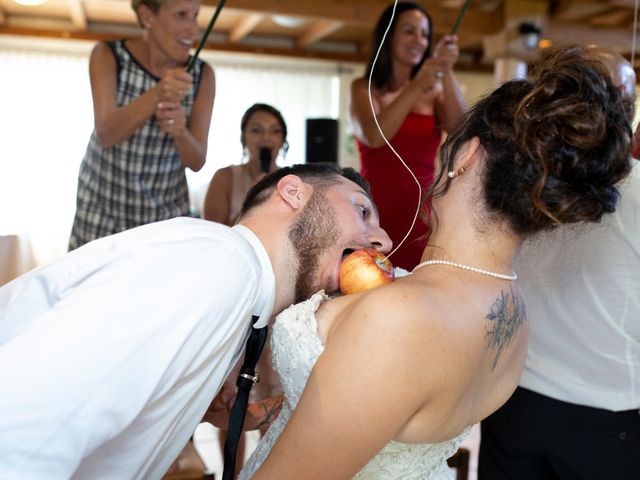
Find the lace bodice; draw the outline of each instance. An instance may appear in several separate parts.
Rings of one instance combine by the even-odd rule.
[[[328,298],[323,292],[319,292],[306,301],[289,307],[278,316],[274,324],[271,341],[274,368],[280,377],[284,389],[285,399],[282,411],[260,442],[239,477],[242,480],[250,478],[263,462],[287,423],[302,393],[312,368],[324,348],[317,332],[315,313],[322,302]],[[446,459],[454,453],[469,430],[469,427],[457,437],[445,442],[434,444],[407,444],[393,441],[386,445],[354,478],[361,480],[368,479],[384,480],[399,479],[407,480],[414,479],[447,480],[453,478],[453,471],[446,466]]]

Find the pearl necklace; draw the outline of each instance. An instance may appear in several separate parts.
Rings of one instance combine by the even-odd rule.
[[[433,265],[445,265],[469,271],[476,273],[485,275],[504,280],[513,281],[517,279],[517,274],[513,271],[511,275],[498,273],[478,268],[463,264],[453,262],[445,260],[428,260],[419,264],[414,268],[412,272],[414,272],[419,269],[426,266]]]

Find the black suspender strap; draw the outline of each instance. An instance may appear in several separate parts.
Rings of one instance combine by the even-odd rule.
[[[235,478],[235,469],[237,448],[244,424],[250,391],[254,383],[258,382],[259,378],[255,369],[257,363],[264,346],[265,341],[267,337],[267,326],[258,329],[252,328],[251,332],[246,344],[245,355],[244,361],[236,382],[238,389],[237,395],[231,410],[229,420],[226,440],[224,446],[224,466],[222,480],[231,480]],[[252,318],[252,327],[255,323],[259,317],[254,315]]]

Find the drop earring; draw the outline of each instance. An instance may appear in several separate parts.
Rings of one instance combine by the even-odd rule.
[[[459,169],[449,171],[447,175],[451,179],[463,174],[465,171],[464,165],[458,168]]]

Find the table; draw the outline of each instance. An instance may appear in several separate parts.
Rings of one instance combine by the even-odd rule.
[[[20,235],[0,235],[0,286],[12,280],[18,276],[30,270],[36,266],[36,261],[29,243],[27,237]]]

